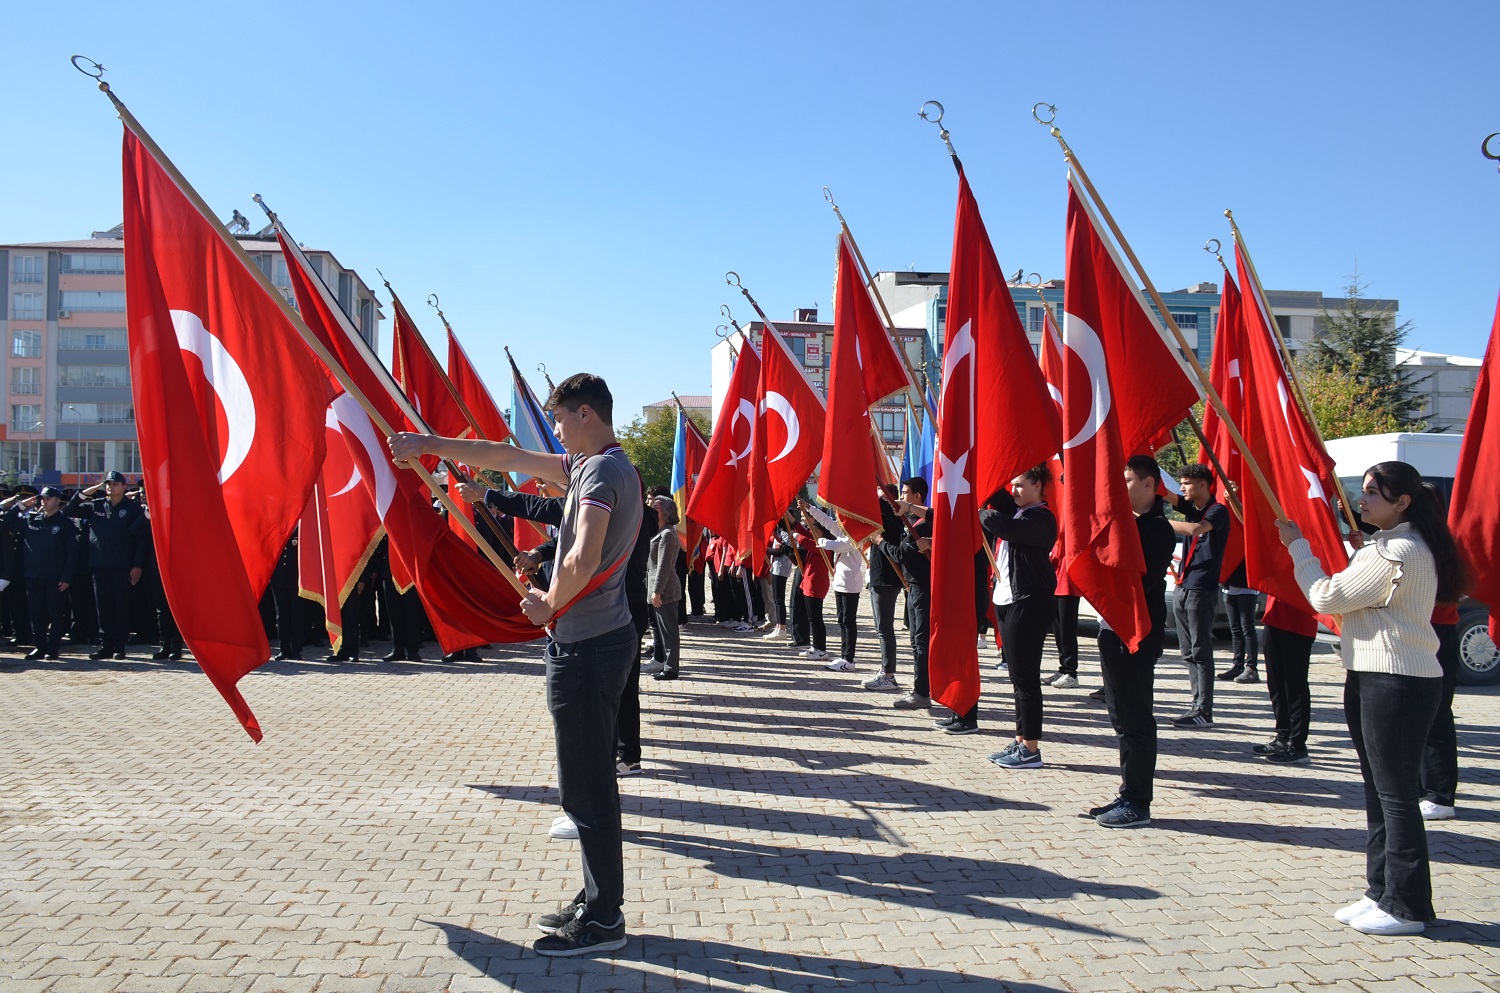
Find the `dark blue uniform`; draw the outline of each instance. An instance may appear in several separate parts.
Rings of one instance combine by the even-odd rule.
[[[102,634],[98,656],[124,656],[128,634],[131,584],[129,574],[132,569],[144,569],[146,562],[146,521],[139,504],[126,498],[112,505],[106,496],[85,501],[80,490],[71,498],[64,511],[68,516],[82,519],[87,535],[89,565],[93,575],[96,602]]]
[[[38,653],[54,659],[59,655],[65,615],[65,593],[58,586],[73,581],[80,552],[78,529],[74,523],[62,513],[47,515],[41,509],[29,512],[14,512],[6,518],[7,529],[18,534],[24,561],[23,570],[27,585],[33,639]]]

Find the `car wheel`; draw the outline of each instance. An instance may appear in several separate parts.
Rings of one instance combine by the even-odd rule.
[[[1463,685],[1488,685],[1500,681],[1500,655],[1491,636],[1487,611],[1470,611],[1462,615],[1457,632],[1459,647],[1460,666],[1458,672],[1458,682]]]

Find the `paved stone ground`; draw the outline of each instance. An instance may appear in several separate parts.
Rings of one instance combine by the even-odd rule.
[[[241,684],[268,733],[253,746],[196,668],[182,664],[74,662],[0,669],[0,991],[435,993],[442,991],[880,990],[923,985],[1021,993],[1110,990],[1500,990],[1500,695],[1463,691],[1455,704],[1461,728],[1462,819],[1430,830],[1439,925],[1420,938],[1370,939],[1334,922],[1331,912],[1361,892],[1363,827],[1357,769],[1338,706],[1342,670],[1330,654],[1315,656],[1313,765],[1272,768],[1248,753],[1270,730],[1263,686],[1220,686],[1219,727],[1207,732],[1164,732],[1153,827],[1110,833],[1077,815],[1115,792],[1117,754],[1101,705],[1087,700],[1098,666],[1086,652],[1082,688],[1048,693],[1046,769],[1006,774],[984,758],[1001,745],[1007,686],[987,666],[982,735],[949,738],[857,684],[872,672],[831,673],[758,639],[692,624],[684,636],[685,678],[671,685],[643,680],[647,775],[625,781],[629,946],[609,958],[548,960],[531,954],[532,917],[578,887],[576,844],[546,838],[556,811],[551,737],[536,646],[501,647],[474,664],[271,664]],[[1188,686],[1180,665],[1160,666],[1158,714],[1179,712]]]

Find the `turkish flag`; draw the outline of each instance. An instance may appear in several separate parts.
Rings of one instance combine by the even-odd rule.
[[[420,339],[420,332],[400,301],[393,296],[394,317],[392,339],[392,373],[405,394],[432,433],[451,438],[473,437],[474,433],[468,418],[448,387],[443,371]]]
[[[974,560],[985,540],[978,520],[978,504],[1021,472],[1053,457],[1062,444],[1045,379],[1018,315],[965,175],[960,173],[948,302],[934,472],[929,669],[933,698],[961,715],[969,711],[979,699],[980,685],[976,639]]]
[[[1493,619],[1500,610],[1500,491],[1494,483],[1500,476],[1500,393],[1495,392],[1493,378],[1500,366],[1500,302],[1497,309],[1485,355],[1476,384],[1455,477],[1449,513],[1450,527],[1472,573],[1472,594],[1491,609],[1490,637],[1500,638]]]
[[[1072,581],[1133,653],[1149,631],[1150,623],[1140,579],[1146,567],[1123,477],[1126,458],[1185,417],[1199,396],[1174,350],[1163,340],[1159,327],[1092,217],[1069,175],[1063,341],[1067,362],[1063,386],[1064,433],[1063,454],[1068,473],[1061,518],[1066,544],[1063,563]]]
[[[396,469],[383,445],[378,462],[365,482],[375,500],[389,538],[393,580],[408,578],[415,585],[445,655],[484,644],[531,641],[544,633],[526,619],[519,609],[519,598],[488,561],[462,542],[432,508],[431,499],[415,472]],[[307,268],[299,249],[278,231],[302,319],[342,366],[385,421],[398,431],[406,427],[406,420],[352,336],[352,329],[339,320],[327,290]]]
[[[1337,497],[1325,488],[1333,477],[1334,463],[1294,398],[1291,382],[1267,315],[1253,295],[1239,308],[1244,320],[1245,361],[1240,368],[1245,390],[1245,407],[1240,425],[1243,437],[1289,519],[1297,523],[1329,576],[1342,570],[1349,560],[1331,501]],[[1257,486],[1242,485],[1244,546],[1247,583],[1306,613],[1313,613],[1293,576],[1290,556],[1280,541],[1275,512]],[[1237,246],[1237,268],[1242,286],[1252,286],[1247,265]],[[1334,627],[1334,618],[1323,617],[1324,622]],[[1233,286],[1226,272],[1226,288]]]
[[[355,587],[384,532],[375,500],[363,482],[367,475],[376,476],[383,443],[358,403],[349,394],[342,394],[329,405],[325,418],[326,455],[321,474],[302,516],[299,537],[299,592],[324,605],[326,629],[335,653],[342,647],[341,607]],[[388,472],[380,490],[394,492],[394,472]]]
[[[1048,413],[1054,420],[1058,437],[1062,436],[1063,379],[1065,370],[1064,351],[1061,334],[1049,308],[1044,310],[1044,325],[1038,359],[1052,404]],[[1057,574],[1057,596],[1079,596],[1079,591],[1062,565],[1066,545],[1060,512],[1065,500],[1064,494],[1066,485],[1065,468],[1060,451],[1048,461],[1053,478],[1047,489],[1046,500],[1058,515],[1058,537],[1050,557]]]
[[[687,515],[721,537],[737,537],[749,498],[749,462],[758,420],[757,408],[761,363],[760,355],[746,335],[738,352],[725,397],[714,424],[697,482],[688,498]]]
[[[447,371],[450,380],[469,411],[478,430],[478,437],[493,441],[503,441],[511,435],[510,429],[488,389],[450,327],[447,332],[448,346]]]
[[[1239,289],[1226,271],[1214,339],[1210,371],[1210,383],[1221,398],[1233,423],[1243,431],[1246,403],[1243,370],[1246,363],[1246,332]],[[1243,491],[1247,477],[1243,455],[1235,444],[1215,405],[1207,404],[1201,425],[1205,437],[1227,476]],[[1245,535],[1242,527],[1231,527],[1221,562],[1220,579],[1225,581],[1245,560]],[[1198,462],[1212,467],[1212,458],[1200,443]]]
[[[758,575],[765,567],[765,549],[776,524],[816,468],[821,458],[826,416],[823,398],[816,392],[775,326],[767,321],[762,338],[761,368],[757,404],[758,418],[750,462],[750,495],[747,518],[736,546],[741,557]]]
[[[911,385],[906,370],[862,280],[847,235],[840,235],[836,281],[834,328],[828,392],[828,414],[823,439],[818,497],[834,509],[847,534],[857,543],[880,529],[881,514],[875,487],[890,471],[882,446],[877,450],[868,407]]]
[[[131,379],[140,450],[163,586],[179,628],[196,660],[254,741],[262,740],[261,728],[235,684],[271,657],[257,605],[324,460],[323,414],[331,392],[322,370],[280,308],[226,242],[233,239],[216,221],[202,215],[137,137],[127,129],[123,145],[126,298]]]

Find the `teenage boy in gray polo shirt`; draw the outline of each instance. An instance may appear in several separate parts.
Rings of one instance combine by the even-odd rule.
[[[521,606],[528,619],[551,630],[546,653],[548,705],[553,717],[562,808],[577,825],[583,863],[584,889],[557,913],[541,916],[536,925],[547,934],[533,944],[536,952],[556,957],[620,949],[626,942],[623,913],[623,846],[615,758],[618,704],[635,660],[637,637],[626,596],[625,569],[642,517],[639,476],[614,437],[611,393],[602,378],[579,373],[558,384],[546,403],[556,422],[555,431],[567,454],[559,457],[492,442],[400,433],[389,440],[394,459],[404,463],[428,453],[484,468],[517,471],[567,486],[554,575],[548,591],[531,590]]]

